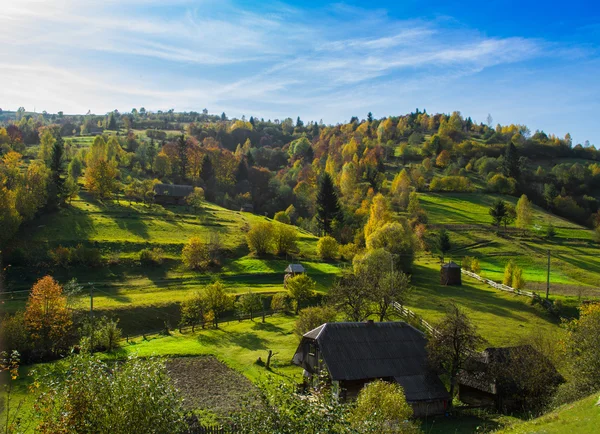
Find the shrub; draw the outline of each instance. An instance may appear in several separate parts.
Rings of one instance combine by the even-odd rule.
[[[332,307],[328,306],[318,306],[316,307],[309,307],[301,310],[298,318],[295,323],[294,331],[296,335],[301,336],[319,326],[326,323],[335,321],[337,314],[336,310]]]
[[[267,222],[261,222],[253,225],[246,235],[248,246],[251,252],[253,252],[259,256],[268,253],[272,247],[274,235],[274,229],[272,224]]]
[[[473,186],[468,178],[463,176],[446,176],[442,177],[436,177],[431,181],[430,186],[430,191],[444,191],[465,192],[469,192],[474,190]]]
[[[98,266],[102,263],[101,254],[99,250],[95,248],[86,247],[79,243],[72,251],[71,260],[73,263],[77,263],[90,266]]]
[[[475,258],[474,257],[471,263],[471,271],[477,274],[478,274],[482,271],[481,270],[479,259]]]
[[[278,223],[274,225],[273,234],[272,234],[276,252],[277,255],[282,256],[297,250],[296,242],[298,237],[296,231],[294,227],[286,224]]]
[[[295,302],[295,313],[298,314],[300,306],[303,301],[307,300],[313,295],[313,291],[315,287],[315,282],[306,274],[300,274],[295,276],[288,279],[286,283],[287,290],[289,295]]]
[[[122,335],[122,331],[118,326],[119,319],[111,319],[104,316],[93,321],[86,317],[82,322],[79,332],[81,339],[81,347],[88,350],[95,351],[111,351],[117,348]]]
[[[521,268],[517,266],[516,266],[513,272],[512,280],[512,284],[511,286],[516,289],[523,289],[525,286],[525,281],[523,277],[523,272]]]
[[[513,194],[516,188],[516,181],[512,178],[508,178],[501,174],[495,174],[487,183],[487,187],[488,191],[503,194]]]
[[[359,432],[400,432],[404,433],[411,432],[418,432],[418,429],[408,421],[413,412],[411,407],[407,402],[402,387],[396,383],[391,383],[380,380],[375,380],[364,387],[360,392],[356,401],[356,405],[352,411],[349,418],[353,426]]]
[[[353,243],[349,243],[344,245],[339,246],[339,252],[342,259],[348,261],[352,261],[358,252],[359,250],[357,245]]]
[[[194,270],[202,270],[207,268],[210,264],[210,258],[207,245],[198,237],[192,237],[184,247],[182,250],[182,261],[187,268]]]
[[[317,252],[319,256],[322,260],[331,260],[337,258],[339,250],[339,246],[337,242],[334,237],[328,236],[320,238],[317,244]]]
[[[287,293],[283,292],[278,292],[272,297],[271,304],[271,310],[278,312],[288,312],[291,306],[291,302],[289,297]]]
[[[55,265],[62,267],[67,267],[71,261],[71,257],[72,249],[63,246],[59,246],[49,252],[49,255]]]
[[[278,211],[274,216],[274,220],[278,222],[286,224],[290,224],[291,222],[290,216],[288,215],[286,211]]]
[[[505,267],[503,279],[503,284],[508,286],[512,285],[513,276],[515,267],[514,261],[510,260],[506,265]]]
[[[465,256],[462,260],[462,267],[466,270],[472,271],[471,266],[472,268],[472,264],[473,258],[469,256]]]
[[[37,373],[35,380],[40,386],[42,392],[36,403],[36,412],[39,419],[38,430],[43,433],[91,432],[116,433],[148,432],[149,433],[184,432],[185,426],[182,400],[166,369],[163,361],[159,359],[138,359],[132,357],[121,363],[105,362],[83,354],[65,359],[66,369],[61,369],[62,364],[50,368],[50,372]]]
[[[546,238],[551,239],[555,237],[556,235],[556,231],[552,223],[549,223],[546,229],[546,233],[545,234]]]
[[[139,259],[141,264],[144,266],[158,265],[162,264],[163,260],[164,252],[161,248],[155,248],[151,249],[147,248],[140,251],[140,255]]]

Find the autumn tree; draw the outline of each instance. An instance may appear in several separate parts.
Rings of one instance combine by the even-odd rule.
[[[286,285],[289,296],[295,301],[295,313],[298,314],[301,304],[312,296],[316,285],[314,281],[306,274],[303,273],[290,278],[287,280]]]
[[[320,258],[326,261],[336,259],[339,253],[339,246],[337,241],[333,237],[329,236],[324,237],[320,238],[317,244],[317,252]]]
[[[37,281],[32,288],[27,303],[25,313],[25,324],[31,334],[34,341],[38,342],[40,349],[45,352],[49,352],[55,354],[65,345],[65,341],[72,325],[72,318],[71,313],[67,308],[67,299],[63,292],[62,287],[50,276],[45,276]]]
[[[38,158],[44,162],[49,167],[51,163],[52,154],[52,150],[56,140],[50,129],[46,128],[43,132],[40,138],[40,147],[38,155]]]
[[[253,322],[254,318],[254,313],[258,312],[263,310],[263,302],[260,294],[255,293],[249,290],[247,293],[241,295],[235,304],[236,309],[241,315],[246,314],[250,315],[250,318]]]
[[[345,272],[340,278],[335,281],[333,286],[329,291],[327,296],[328,302],[340,312],[344,314],[345,318],[350,321],[357,322],[363,321],[372,314],[372,309],[371,298],[372,294],[370,282],[366,281],[366,274],[360,274],[357,276],[353,273]]]
[[[204,322],[207,311],[207,300],[204,294],[197,290],[192,296],[182,301],[180,309],[181,315],[181,325],[188,325],[192,327],[192,332],[194,332],[197,325],[202,324],[202,328],[204,328]]]
[[[205,198],[204,191],[201,187],[194,187],[193,192],[188,195],[186,199],[186,203],[191,206],[196,212],[202,207]]]
[[[270,251],[272,247],[274,238],[274,229],[272,224],[268,222],[258,222],[253,225],[246,235],[247,243],[250,250],[260,256],[264,255]]]
[[[8,189],[0,183],[0,226],[3,230],[0,230],[0,248],[4,247],[6,242],[12,238],[17,231],[21,222],[22,218],[17,209],[16,202],[16,194],[12,191]]]
[[[198,237],[192,237],[182,249],[182,261],[187,268],[194,270],[202,270],[207,268],[210,264],[210,258],[207,245]]]
[[[275,247],[275,251],[278,256],[282,256],[297,251],[297,243],[298,235],[295,228],[287,224],[279,223],[275,223],[273,229],[273,243]]]
[[[337,315],[336,310],[331,306],[317,306],[313,307],[308,307],[300,311],[294,326],[294,333],[300,337],[306,333],[325,323],[335,322]]]
[[[226,293],[224,285],[220,282],[216,282],[205,287],[204,292],[204,296],[206,300],[206,306],[209,312],[211,312],[214,320],[214,326],[218,329],[219,319],[222,314],[233,307],[233,298]]]
[[[517,203],[516,210],[516,226],[521,229],[526,230],[530,225],[532,221],[533,215],[532,205],[527,196],[524,193],[520,198]]]
[[[443,168],[447,167],[450,163],[450,153],[446,150],[442,150],[439,154],[436,159],[436,164],[438,167]]]
[[[376,380],[365,385],[359,393],[355,405],[351,411],[349,419],[353,428],[360,433],[418,433],[418,429],[410,419],[413,413],[412,407],[408,403],[402,387],[398,383]]]
[[[337,195],[332,178],[328,173],[324,173],[321,177],[319,181],[317,197],[317,219],[321,230],[327,234],[331,234],[332,230],[332,224],[334,220],[339,219],[340,211],[340,207]]]
[[[400,222],[389,222],[384,224],[369,236],[366,240],[366,246],[368,250],[383,248],[391,254],[397,271],[410,272],[418,249],[418,241],[410,225],[404,220]]]
[[[166,177],[170,175],[172,171],[171,167],[171,163],[168,157],[165,153],[161,151],[155,157],[152,165],[152,169],[155,174],[162,178]]]
[[[392,182],[390,192],[392,196],[392,201],[398,205],[402,210],[406,209],[409,202],[409,198],[411,190],[411,180],[409,175],[406,169],[402,169],[395,177]]]
[[[85,185],[89,192],[101,199],[110,199],[117,190],[118,186],[117,177],[118,171],[116,167],[116,163],[101,159],[96,161],[86,169],[85,176]]]
[[[391,220],[391,213],[387,199],[379,192],[373,199],[370,207],[369,218],[365,226],[364,231],[365,239],[368,239],[372,234]]]
[[[436,331],[429,339],[427,346],[428,356],[431,364],[435,367],[443,369],[448,374],[450,385],[450,404],[453,398],[456,387],[456,381],[459,371],[464,368],[466,360],[476,351],[483,340],[479,335],[475,327],[463,311],[456,304],[451,304],[447,314],[437,323],[433,326]]]

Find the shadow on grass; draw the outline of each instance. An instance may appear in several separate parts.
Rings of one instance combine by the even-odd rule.
[[[214,330],[210,335],[204,334],[200,334],[197,338],[199,343],[206,346],[227,347],[234,345],[250,350],[266,350],[268,341],[265,339],[252,332],[247,332],[243,333],[226,331],[222,329]]]
[[[286,332],[286,330],[274,324],[267,322],[263,323],[261,322],[257,322],[251,327],[255,330],[259,330],[264,331],[275,333],[282,333]]]

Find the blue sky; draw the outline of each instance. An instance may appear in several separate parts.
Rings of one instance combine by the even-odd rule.
[[[13,110],[22,105],[29,110],[72,113],[124,111],[143,106],[150,110],[208,110],[214,113],[226,112],[230,117],[253,116],[275,119],[289,117],[337,123],[372,111],[375,117],[403,114],[418,108],[447,113],[457,110],[481,123],[490,112],[495,122],[523,124],[561,136],[570,131],[576,143],[587,141],[600,146],[600,6],[591,1],[422,1],[321,3],[316,2],[173,0],[101,0],[1,0],[3,20],[0,31],[0,107]]]

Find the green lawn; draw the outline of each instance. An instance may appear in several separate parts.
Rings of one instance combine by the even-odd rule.
[[[515,424],[509,428],[498,431],[498,433],[507,434],[561,434],[565,433],[574,434],[586,434],[597,433],[600,428],[600,406],[595,405],[599,399],[599,394],[594,395],[576,402],[562,406],[555,410],[531,421]]]

